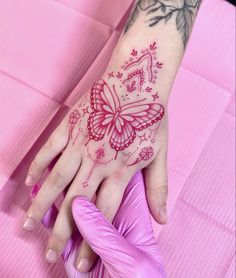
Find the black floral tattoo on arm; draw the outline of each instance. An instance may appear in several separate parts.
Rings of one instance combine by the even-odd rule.
[[[177,31],[180,33],[183,42],[184,48],[186,47],[191,31],[194,19],[196,12],[200,6],[201,0],[177,0],[179,1],[173,0],[138,0],[134,5],[133,11],[131,14],[124,32],[126,33],[133,25],[136,21],[140,14],[140,13],[144,12],[147,18],[147,22],[149,27],[153,27],[157,25],[161,22],[168,23],[170,19],[174,19],[175,21]]]

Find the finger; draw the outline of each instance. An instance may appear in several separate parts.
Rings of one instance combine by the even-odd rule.
[[[37,154],[30,166],[25,182],[26,185],[31,186],[37,183],[50,163],[66,146],[69,138],[66,124],[63,122],[59,126],[52,134],[44,145]]]
[[[96,201],[95,205],[102,213],[111,224],[120,206],[124,193],[126,187],[130,179],[130,177],[121,173],[116,176],[112,176],[106,179],[102,184],[97,195]],[[96,262],[97,256],[86,241],[83,241],[79,254],[77,261],[77,269],[81,272],[88,272]]]
[[[167,157],[166,152],[161,150],[158,154],[156,158],[149,166],[145,168],[144,173],[145,182],[146,188],[146,194],[149,207],[151,213],[154,219],[160,224],[167,224],[167,198],[168,194],[167,171]]]
[[[23,226],[26,229],[30,230],[34,229],[36,225],[40,222],[45,214],[48,210],[50,206],[54,203],[59,195],[72,180],[76,174],[80,166],[81,160],[80,155],[70,148],[67,148],[59,159],[50,173],[43,184],[39,191],[35,197],[32,201],[31,205],[26,213],[27,217]]]
[[[71,204],[72,200],[75,196],[80,195],[85,196],[91,200],[95,193],[103,178],[98,171],[93,171],[93,173],[90,172],[90,166],[92,166],[92,162],[90,163],[82,163],[81,167],[79,171],[71,185],[63,202],[59,211],[56,221],[49,239],[48,245],[46,249],[46,259],[50,262],[56,262],[58,258],[61,254],[72,234],[72,232],[75,227],[71,211]]]
[[[136,248],[131,244],[116,230],[112,224],[108,222],[100,211],[96,208],[94,204],[89,201],[86,197],[78,197],[73,200],[72,205],[72,211],[75,222],[83,237],[102,260],[105,265],[108,272],[110,273],[111,277],[117,277],[117,273],[121,273],[124,275],[121,277],[133,277],[128,270],[132,270],[126,265],[136,265],[137,261],[137,253],[140,257],[140,255]]]

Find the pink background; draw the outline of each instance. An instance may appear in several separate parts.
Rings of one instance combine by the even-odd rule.
[[[0,277],[66,277],[62,263],[51,267],[46,263],[43,255],[48,233],[42,226],[36,233],[27,233],[20,228],[24,214],[30,203],[28,190],[24,185],[24,180],[28,166],[32,158],[67,110],[76,100],[103,72],[118,38],[124,17],[131,4],[132,0],[85,0],[23,0],[0,0],[0,190]],[[234,277],[235,248],[234,189],[235,111],[235,71],[234,67],[235,55],[235,8],[228,3],[218,0],[204,1],[201,6],[191,39],[172,91],[169,107],[170,121],[169,163],[169,223],[163,227],[154,225],[168,275],[174,278],[229,278]]]

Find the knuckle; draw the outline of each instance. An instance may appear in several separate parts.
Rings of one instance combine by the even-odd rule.
[[[161,181],[156,183],[156,187],[155,188],[157,192],[162,193],[168,193],[168,187],[166,179],[165,181]]]
[[[58,141],[56,137],[55,139],[55,136],[51,136],[46,143],[44,147],[45,150],[48,151],[53,151],[53,152],[57,151],[58,147],[59,139]]]
[[[64,179],[60,172],[56,170],[55,170],[54,171],[53,170],[49,176],[49,177],[48,181],[50,185],[58,189],[62,189],[64,186]]]
[[[63,133],[57,130],[56,132],[51,135],[47,141],[44,146],[44,149],[47,151],[58,152],[62,148],[66,146],[68,140],[67,139],[65,135],[66,134],[61,134]]]
[[[67,241],[68,241],[68,237],[67,236],[62,234],[63,233],[59,233],[58,231],[53,231],[51,235],[51,236],[50,240],[52,245],[56,246],[56,245],[60,246],[64,246]]]
[[[45,209],[42,203],[37,200],[37,198],[35,199],[33,199],[31,205],[30,209],[30,213],[32,216],[33,214],[35,218],[38,219],[42,218],[43,214],[45,213]]]

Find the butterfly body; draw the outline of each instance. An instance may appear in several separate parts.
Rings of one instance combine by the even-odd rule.
[[[106,136],[109,140],[109,144],[117,153],[123,150],[132,144],[136,137],[136,132],[144,129],[159,121],[164,116],[164,108],[162,105],[155,103],[145,103],[146,99],[139,100],[122,105],[121,104],[114,85],[112,90],[104,80],[101,80],[95,83],[91,91],[90,105],[91,103],[92,112],[89,116],[87,125],[89,134],[89,140],[93,140],[97,141],[101,140]]]

